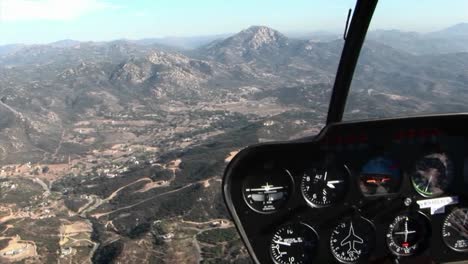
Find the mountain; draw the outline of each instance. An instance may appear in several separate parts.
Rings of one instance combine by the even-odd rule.
[[[230,36],[230,34],[220,34],[216,35],[199,36],[187,37],[175,37],[153,38],[149,38],[130,41],[137,44],[144,45],[150,45],[157,44],[174,47],[185,49],[194,49],[207,44],[215,40],[219,39],[223,39]]]
[[[426,33],[408,32],[397,30],[378,30],[372,31],[367,34],[367,38],[393,47],[403,51],[415,54],[434,54],[443,53],[464,52],[468,52],[468,47],[466,44],[468,40],[468,23],[462,23],[437,31]]]
[[[63,48],[71,47],[80,45],[80,41],[73,40],[69,39],[64,39],[66,40],[62,40],[51,43],[49,45],[54,47]]]
[[[11,242],[20,243],[25,240],[36,245],[36,251],[17,256],[40,263],[70,262],[75,263],[125,263],[180,263],[204,261],[210,263],[248,263],[249,259],[224,206],[220,191],[222,174],[227,162],[238,151],[248,145],[263,142],[294,139],[317,134],[324,125],[331,91],[343,44],[342,38],[323,41],[290,38],[270,27],[254,26],[226,38],[215,40],[194,50],[183,50],[158,44],[119,40],[108,42],[87,42],[63,41],[46,45],[14,46],[0,56],[0,199],[0,252]],[[362,50],[347,104],[346,119],[356,119],[467,110],[468,52],[423,54],[415,47],[427,37],[417,34],[392,31],[371,33]]]
[[[433,37],[448,38],[467,38],[468,36],[468,23],[459,23],[457,24],[441,30],[429,33],[428,35]]]
[[[19,50],[23,48],[26,45],[20,44],[10,44],[8,45],[4,45],[0,46],[0,56],[6,55],[6,54],[14,52]]]
[[[253,26],[223,40],[213,42],[205,46],[198,49],[204,56],[228,64],[237,64],[256,59],[267,58],[278,58],[274,55],[282,54],[282,51],[289,48],[290,42],[288,38],[279,32],[267,27],[261,26]]]

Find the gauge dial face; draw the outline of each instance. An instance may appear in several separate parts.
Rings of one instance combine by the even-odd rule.
[[[293,180],[289,171],[281,169],[276,170],[272,169],[264,170],[259,171],[254,174],[247,177],[243,184],[243,193],[244,199],[250,208],[257,212],[264,213],[271,213],[275,212],[283,206],[285,205],[292,193],[293,189]]]
[[[431,197],[439,195],[443,193],[447,188],[453,178],[453,174],[452,165],[451,161],[446,154],[442,153],[434,153],[425,156],[416,163],[415,168],[412,174],[411,179],[412,184],[416,191],[420,194],[425,197]]]
[[[301,181],[301,191],[304,198],[309,205],[316,207],[330,206],[340,200],[345,196],[348,186],[349,173],[346,167],[344,165],[339,167],[330,166],[324,169],[311,169],[305,172]]]
[[[445,218],[442,229],[442,236],[444,241],[447,246],[456,251],[461,251],[465,252],[468,251],[468,208],[461,208],[453,211]]]
[[[401,177],[400,168],[398,164],[392,160],[387,158],[382,157],[378,157],[368,161],[363,167],[361,171],[360,180],[360,188],[362,192],[365,196],[371,196],[386,195],[398,192],[401,182]]]
[[[333,230],[330,239],[330,245],[332,253],[337,260],[343,263],[356,263],[368,257],[375,242],[375,230],[372,223],[368,220],[361,217],[356,218],[352,218],[346,221],[339,223]]]
[[[278,264],[291,264],[295,263],[299,264],[306,263],[310,263],[314,257],[319,243],[319,239],[317,234],[314,229],[307,225],[302,223],[291,223],[293,224],[288,224],[281,227],[275,232],[271,241],[270,250],[273,261]]]
[[[430,228],[426,219],[421,213],[410,213],[408,214],[404,214],[397,216],[389,226],[386,236],[387,245],[392,253],[398,256],[410,256],[418,253],[426,247],[430,234]]]

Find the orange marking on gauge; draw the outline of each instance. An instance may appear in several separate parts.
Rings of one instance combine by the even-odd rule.
[[[392,178],[386,177],[384,178],[380,178],[382,179],[377,178],[369,179],[366,180],[366,183],[375,183],[373,184],[380,183],[384,183],[392,180],[390,179]]]

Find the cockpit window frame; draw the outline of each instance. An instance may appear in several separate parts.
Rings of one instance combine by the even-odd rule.
[[[340,60],[330,100],[326,124],[341,122],[344,114],[346,103],[354,73],[363,44],[373,15],[378,2],[378,0],[357,0],[350,25],[349,29],[345,37],[345,41]]]

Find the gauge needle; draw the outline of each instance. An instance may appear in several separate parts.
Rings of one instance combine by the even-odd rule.
[[[425,189],[425,191],[426,193],[431,183],[433,175],[431,173],[430,179],[429,177],[428,183]]]
[[[324,177],[324,181],[326,181],[327,177],[327,172],[326,170]]]
[[[416,233],[416,231],[412,231],[408,230],[408,221],[405,221],[405,228],[404,232],[395,232],[395,234],[400,235],[404,235],[405,237],[404,242],[407,242],[408,238],[408,235],[411,234]]]
[[[343,180],[336,180],[332,181],[328,181],[327,183],[327,187],[332,188],[330,189],[335,189],[335,185],[333,184],[336,184],[344,182]]]
[[[286,246],[291,246],[291,244],[286,242],[280,241],[273,241],[274,243]]]

